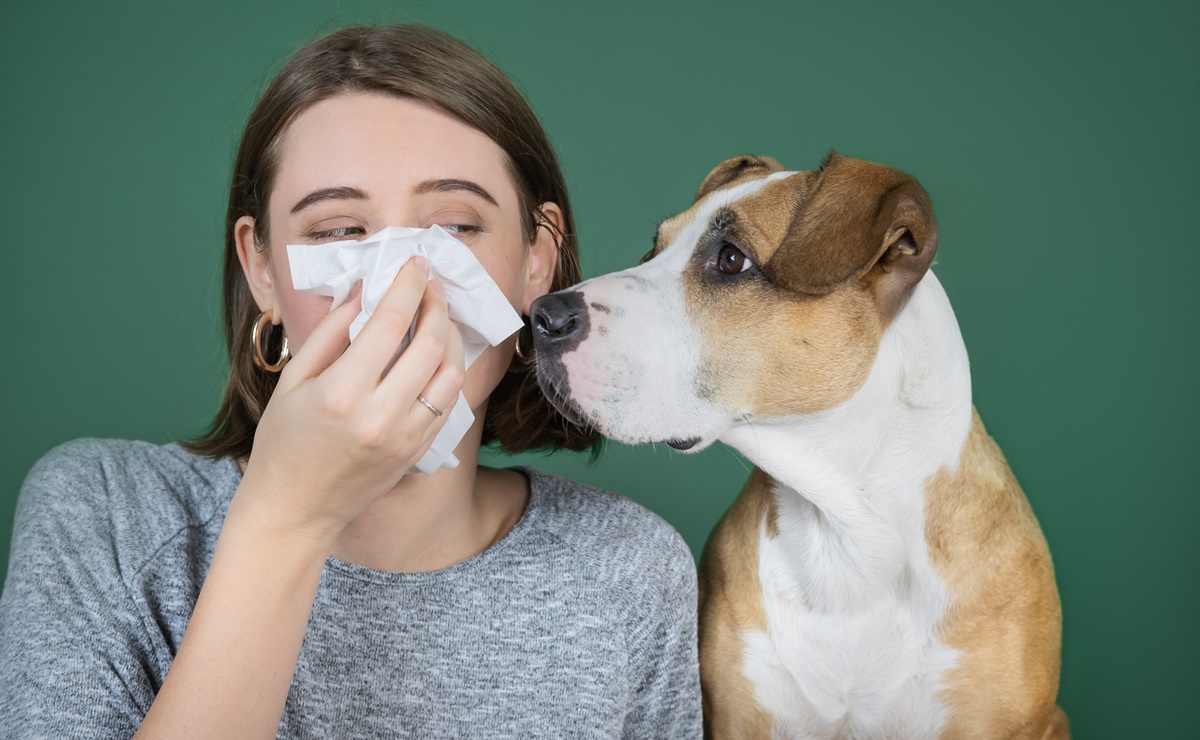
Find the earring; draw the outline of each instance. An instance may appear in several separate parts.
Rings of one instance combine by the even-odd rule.
[[[254,354],[254,362],[259,368],[268,372],[280,372],[290,359],[290,353],[286,333],[283,334],[281,351],[278,360],[272,364],[266,361],[260,339],[264,334],[264,326],[273,321],[273,309],[267,309],[258,316],[252,328],[251,335],[251,342]]]
[[[515,357],[523,364],[530,364],[533,360],[534,351],[531,344],[527,349],[523,349],[522,344],[522,338],[526,330],[530,328],[528,323],[523,323],[522,327],[517,333],[517,337],[515,345]]]

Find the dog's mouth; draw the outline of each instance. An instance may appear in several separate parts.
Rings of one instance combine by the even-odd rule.
[[[691,437],[693,438],[679,439],[675,439],[665,440],[665,444],[674,449],[684,451],[691,449],[700,442],[700,437]]]
[[[653,439],[639,435],[639,439],[632,439],[619,434],[614,435],[596,422],[589,419],[588,415],[571,396],[569,382],[566,370],[559,357],[550,352],[539,352],[536,356],[534,371],[539,387],[552,406],[564,420],[586,430],[597,429],[611,437],[628,444],[664,444],[677,451],[689,451],[701,444],[704,438],[698,436]]]
[[[590,426],[584,419],[581,411],[567,395],[560,390],[553,377],[555,374],[552,368],[545,368],[540,356],[535,371],[537,381],[544,394],[558,413],[567,421],[577,426],[586,427]]]
[[[589,426],[583,419],[581,414],[571,401],[560,394],[556,391],[542,388],[551,404],[561,416],[569,422],[577,426],[584,427]]]

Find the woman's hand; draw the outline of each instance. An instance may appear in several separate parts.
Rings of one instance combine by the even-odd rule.
[[[445,422],[417,400],[420,393],[441,410],[452,408],[464,379],[462,339],[448,320],[444,288],[428,279],[428,266],[418,257],[402,269],[352,346],[348,346],[348,327],[357,313],[357,301],[348,302],[325,317],[286,367],[257,427],[252,453],[243,480],[231,502],[201,590],[176,657],[136,737],[275,737],[329,548],[346,524],[391,488],[423,454]],[[420,307],[420,317],[411,343],[384,375]]]
[[[449,415],[437,416],[417,399],[421,394],[437,408],[449,413],[457,398],[465,376],[461,336],[448,318],[444,288],[436,281],[428,281],[428,265],[423,257],[415,257],[403,267],[352,345],[348,345],[348,327],[358,312],[358,301],[346,301],[321,321],[286,367],[257,427],[251,457],[231,508],[253,513],[261,525],[286,535],[312,536],[331,542],[345,525],[394,486],[423,455]],[[413,340],[384,375],[410,327],[419,305],[419,318]]]

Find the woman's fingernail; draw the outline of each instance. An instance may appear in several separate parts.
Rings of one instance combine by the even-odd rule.
[[[428,277],[430,270],[428,261],[423,255],[415,255],[414,261],[417,268],[422,274]]]

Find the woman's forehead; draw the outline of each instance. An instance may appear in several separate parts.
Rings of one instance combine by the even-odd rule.
[[[273,191],[286,201],[298,198],[315,188],[335,186],[356,187],[372,195],[386,196],[411,193],[417,185],[432,180],[460,179],[479,183],[504,208],[518,204],[515,189],[508,171],[506,154],[492,139],[446,112],[415,99],[377,94],[344,94],[317,103],[299,115],[282,136]]]

